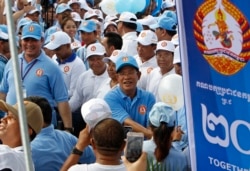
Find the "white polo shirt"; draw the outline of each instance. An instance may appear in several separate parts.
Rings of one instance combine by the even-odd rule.
[[[66,85],[68,90],[69,98],[72,96],[76,86],[77,81],[81,74],[85,72],[86,70],[85,66],[82,60],[77,56],[72,54],[71,57],[64,62],[63,63],[59,63],[59,61],[57,60],[56,61],[60,68],[63,74],[64,81]],[[55,59],[57,59],[57,58],[55,54]]]
[[[150,72],[150,73],[148,77],[146,88],[146,91],[148,91],[152,93],[152,95],[153,93],[156,99],[156,102],[159,102],[160,100],[158,93],[158,90],[159,84],[162,78],[168,75],[173,74],[175,73],[175,69],[174,68],[170,71],[167,73],[163,75],[162,74],[159,67],[158,67],[154,69]]]
[[[137,86],[145,90],[146,90],[146,88],[148,77],[151,72],[154,68],[158,67],[157,63],[156,56],[154,56],[150,59],[149,60],[142,63],[141,58],[137,55],[136,54],[135,58],[139,67],[140,73],[141,71],[141,76],[139,82],[138,80]]]
[[[127,32],[129,33],[125,33],[122,37],[123,41],[123,45],[121,51],[125,53],[130,56],[135,56],[137,53],[137,33],[135,32]]]
[[[82,74],[80,76],[77,81],[76,87],[73,93],[73,95],[69,101],[69,104],[72,112],[73,112],[79,108],[82,104],[91,99],[96,97],[97,93],[97,91],[102,84],[103,81],[109,77],[107,72],[107,68],[105,71],[102,75],[98,75],[98,76],[94,74],[92,69],[90,69],[88,70]]]
[[[0,145],[0,170],[6,169],[10,169],[14,171],[25,171],[26,169],[25,163],[25,159],[23,149],[23,147],[21,146],[14,148],[10,148],[9,146],[5,145]]]
[[[118,87],[118,84],[114,86],[111,88],[110,84],[111,80],[110,76],[109,78],[108,78],[102,82],[102,83],[97,91],[97,92],[96,98],[99,98],[104,99],[105,95],[111,90],[115,88],[117,85]]]

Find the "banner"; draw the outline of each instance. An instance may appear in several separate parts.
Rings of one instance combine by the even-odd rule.
[[[217,171],[221,170],[236,171],[250,171],[250,64],[248,61],[250,57],[250,0],[186,0],[180,1],[176,0],[177,6],[179,28],[181,56],[183,71],[185,102],[187,113],[192,170],[203,171]]]

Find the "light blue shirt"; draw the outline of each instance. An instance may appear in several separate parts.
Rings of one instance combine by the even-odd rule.
[[[156,159],[154,153],[156,146],[153,140],[153,139],[145,141],[144,140],[143,147],[143,151],[147,153],[148,162],[149,170],[155,171],[154,170],[157,168],[161,167],[165,168],[162,170],[175,171],[187,171],[188,166],[186,157],[185,156],[183,153],[177,150],[173,147],[170,148],[169,153],[165,159],[161,162],[159,164]]]
[[[59,130],[55,130],[52,125],[42,129],[41,131],[31,143],[32,157],[36,171],[58,171],[71,153],[71,152],[73,148],[77,142],[77,138],[71,134],[64,131]],[[95,157],[91,147],[89,146],[85,148],[83,153],[79,161],[81,163],[87,164],[94,163],[95,161]]]
[[[183,136],[182,137],[180,141],[176,141],[171,144],[174,146],[175,150],[176,149],[180,151],[181,151],[187,147],[188,145],[188,134],[187,127],[186,116],[185,107],[182,107],[182,108],[178,110],[176,114],[177,126],[181,126],[181,130],[185,133],[181,135]]]
[[[148,126],[149,112],[154,104],[155,104],[155,99],[154,95],[149,92],[146,91],[139,88],[136,89],[136,96],[132,99],[124,94],[121,89],[119,85],[117,87],[107,93],[104,99],[109,105],[111,109],[112,113],[112,117],[122,123],[126,120],[125,119],[129,118],[145,127],[147,127]]]
[[[35,59],[28,63],[26,61],[24,58],[24,53],[18,55],[20,69],[20,73],[22,80],[22,84],[26,91],[27,96],[40,96],[46,98],[49,102],[52,108],[56,106],[56,103],[60,102],[64,102],[68,101],[68,93],[66,85],[64,81],[62,73],[59,67],[42,51],[41,51],[40,55]],[[0,92],[6,94],[6,102],[12,105],[16,104],[16,93],[14,81],[14,74],[12,62],[11,58],[10,60],[6,65],[2,81],[0,87]],[[55,113],[53,116],[53,123],[56,124],[55,117]]]

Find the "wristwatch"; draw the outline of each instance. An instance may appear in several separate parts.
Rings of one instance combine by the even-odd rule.
[[[73,134],[74,132],[74,128],[72,127],[70,128],[64,127],[64,130],[69,132]]]
[[[71,153],[73,154],[80,155],[80,157],[83,153],[83,152],[79,150],[75,147],[73,148]]]

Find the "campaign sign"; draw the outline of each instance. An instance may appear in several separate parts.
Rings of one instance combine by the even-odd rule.
[[[178,1],[177,8],[179,23],[181,57],[183,70],[185,100],[187,115],[192,169],[199,171],[215,171],[219,170],[238,171],[250,171],[250,65],[249,61],[250,55],[250,0],[188,0]]]

